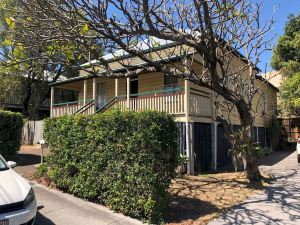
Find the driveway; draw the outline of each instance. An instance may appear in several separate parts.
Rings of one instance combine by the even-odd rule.
[[[276,153],[278,154],[264,160],[266,162],[259,168],[268,171],[275,179],[269,187],[262,193],[252,197],[236,207],[220,216],[219,218],[213,221],[208,225],[214,225],[253,224],[296,225],[300,225],[300,175],[297,162],[296,153],[293,153],[287,156],[282,153]],[[275,161],[279,160],[279,162]]]
[[[130,225],[141,225],[141,222],[122,215],[115,213],[104,207],[96,204],[87,202],[68,194],[48,188],[39,184],[33,184],[34,189],[38,203],[38,213],[36,223],[35,225],[82,225],[86,224],[89,225],[115,225],[119,224]]]

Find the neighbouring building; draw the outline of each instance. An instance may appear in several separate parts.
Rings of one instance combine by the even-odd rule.
[[[300,115],[287,115],[280,113],[278,117],[282,122],[282,124],[287,135],[291,141],[297,141],[300,136]],[[262,76],[266,79],[273,85],[280,90],[281,84],[284,78],[280,72],[276,71],[272,71],[264,74]],[[278,107],[278,111],[280,111],[280,93],[279,91],[277,97]]]
[[[2,109],[8,110],[14,112],[18,112],[22,113],[23,111],[23,102],[22,104],[23,98],[23,97],[25,97],[18,93],[14,93],[13,95],[9,96],[2,102],[0,104]],[[45,100],[41,105],[39,108],[37,118],[45,118],[50,116],[50,94],[49,97],[45,99]],[[30,100],[33,101],[35,100]]]

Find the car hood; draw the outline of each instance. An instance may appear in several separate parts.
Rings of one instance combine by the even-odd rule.
[[[4,205],[19,202],[24,200],[29,192],[31,187],[26,181],[26,180],[19,175],[14,171],[11,169],[3,171],[0,171],[0,205]]]

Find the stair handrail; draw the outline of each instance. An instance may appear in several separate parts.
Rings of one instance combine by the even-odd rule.
[[[118,100],[118,96],[116,96],[113,98],[100,108],[95,112],[95,114],[104,112],[106,110],[111,107],[114,103],[116,103],[117,98]]]
[[[85,112],[87,110],[92,106],[95,105],[91,103],[94,103],[95,100],[94,99],[92,100],[82,107],[75,112],[74,114],[81,114]]]

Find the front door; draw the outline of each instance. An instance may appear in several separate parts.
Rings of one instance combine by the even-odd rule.
[[[131,98],[136,98],[138,95],[138,78],[136,77],[137,78],[132,78],[130,81],[130,94]]]
[[[96,105],[98,109],[102,108],[106,103],[106,87],[105,82],[100,82],[102,83],[97,83],[97,100]]]

